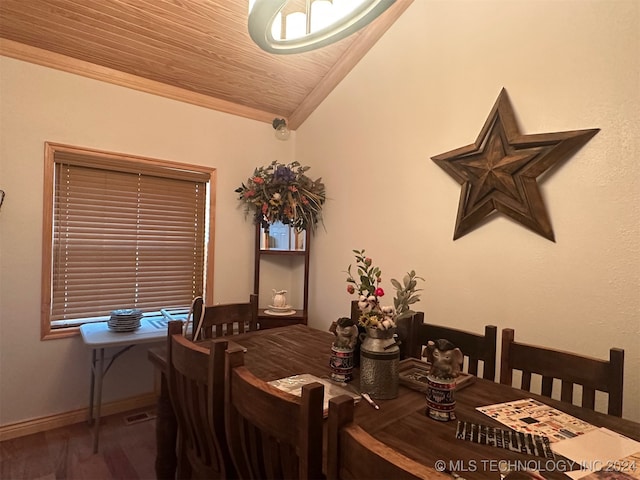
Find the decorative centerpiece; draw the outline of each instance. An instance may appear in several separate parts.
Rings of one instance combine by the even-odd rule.
[[[321,211],[326,198],[325,187],[320,178],[314,181],[304,174],[310,167],[300,165],[297,161],[287,164],[283,164],[273,161],[269,166],[256,168],[253,174],[249,179],[234,191],[239,194],[238,199],[244,203],[246,213],[253,215],[255,223],[260,225],[266,230],[275,222],[279,221],[299,231],[306,230],[314,231],[318,222],[322,222]]]
[[[372,259],[366,256],[364,250],[355,250],[357,276],[352,275],[351,264],[347,270],[347,291],[351,294],[359,294],[358,305],[360,313],[358,323],[365,328],[365,333],[361,334],[360,359],[360,390],[377,399],[389,399],[397,397],[399,382],[399,348],[394,335],[397,320],[411,316],[415,313],[410,307],[420,299],[417,287],[417,280],[424,280],[413,271],[404,276],[402,283],[392,278],[391,283],[396,290],[393,306],[381,306],[380,299],[385,293],[381,287],[382,273],[378,267],[373,266]]]
[[[429,341],[425,349],[426,357],[431,366],[427,379],[428,388],[426,397],[427,405],[426,414],[433,419],[441,421],[455,420],[455,400],[454,393],[456,386],[456,380],[460,373],[460,366],[463,361],[463,355],[460,349],[455,347],[451,342],[445,339],[441,339],[434,341]]]

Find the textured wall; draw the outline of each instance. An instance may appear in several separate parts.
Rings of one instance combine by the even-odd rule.
[[[215,295],[217,302],[242,300],[253,286],[253,231],[238,209],[233,189],[258,165],[295,158],[312,167],[311,175],[324,177],[329,198],[325,210],[326,231],[320,229],[313,241],[311,275],[311,324],[323,329],[350,310],[343,272],[352,260],[351,249],[365,248],[384,272],[385,282],[413,268],[427,279],[419,307],[431,321],[480,331],[486,323],[515,328],[519,340],[606,357],[610,345],[626,348],[625,416],[640,421],[638,368],[640,364],[640,165],[640,3],[636,1],[507,1],[417,0],[287,143],[274,140],[270,126],[5,58],[0,58],[0,188],[8,192],[0,214],[0,426],[86,407],[89,353],[79,338],[39,341],[43,142],[47,140],[211,166],[218,168]],[[502,86],[508,90],[523,134],[601,127],[601,131],[579,153],[539,181],[558,242],[552,243],[501,216],[453,243],[452,239],[460,187],[431,161],[430,157],[474,142]],[[151,390],[151,368],[144,349],[133,349],[116,363],[105,380],[105,401],[120,399]]]
[[[365,248],[384,272],[384,284],[392,297],[389,280],[413,268],[427,280],[419,307],[430,322],[453,325],[480,332],[484,324],[515,328],[519,340],[606,358],[612,345],[626,350],[625,416],[640,421],[640,345],[640,61],[640,1],[416,1],[297,132],[296,154],[324,178],[330,199],[325,210],[326,230],[315,237],[312,259],[311,322],[320,328],[349,311],[344,271],[353,258],[350,250]],[[429,158],[475,141],[502,87],[509,93],[521,131],[527,134],[594,128],[602,130],[574,156],[539,179],[541,189],[555,233],[555,244],[501,215],[460,239],[452,239],[461,187]]]
[[[273,160],[290,161],[294,141],[282,142],[275,139],[270,125],[224,114],[6,58],[0,56],[0,189],[7,191],[0,217],[0,426],[87,407],[90,353],[79,337],[40,341],[40,299],[44,142],[49,141],[150,157],[212,166],[217,169],[217,192],[214,300],[221,303],[246,300],[253,289],[253,227],[238,207],[234,189],[252,173],[255,166],[269,163]],[[106,402],[153,391],[153,371],[144,347],[138,347],[121,356],[105,378],[104,396]]]

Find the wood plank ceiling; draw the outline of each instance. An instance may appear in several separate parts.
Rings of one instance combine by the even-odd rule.
[[[303,122],[410,4],[414,0],[399,0],[386,12],[359,33],[322,49],[294,55],[273,55],[258,49],[247,33],[248,0],[0,0],[0,54],[24,60],[261,121],[270,122],[276,117],[285,118],[293,131]]]

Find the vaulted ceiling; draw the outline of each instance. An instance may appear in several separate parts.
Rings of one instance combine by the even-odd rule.
[[[319,50],[291,55],[275,55],[262,51],[252,42],[247,30],[248,0],[0,0],[0,54],[229,113],[268,122],[277,117],[287,119],[290,128],[295,131],[402,13],[413,0],[397,0],[391,8],[365,28],[352,36]]]

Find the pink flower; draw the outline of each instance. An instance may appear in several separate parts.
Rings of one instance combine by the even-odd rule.
[[[256,176],[257,177],[253,177],[253,182],[257,184],[262,184],[264,183],[264,179]]]
[[[349,284],[347,286],[347,291],[349,294],[353,294],[355,291],[355,287],[353,285]]]
[[[375,295],[378,297],[380,297],[384,296],[384,290],[381,288],[377,288],[375,291]]]
[[[247,198],[251,197],[255,195],[255,191],[253,190],[249,190],[244,193],[244,197]]]
[[[367,267],[371,265],[372,263],[372,259],[370,257],[366,257],[364,262]]]

